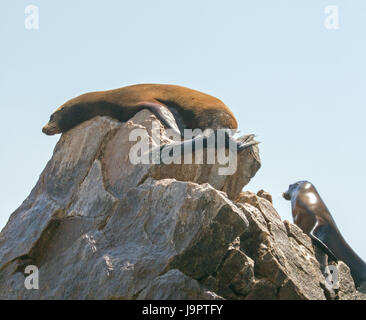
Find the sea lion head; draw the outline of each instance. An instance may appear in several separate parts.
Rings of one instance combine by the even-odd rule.
[[[287,200],[290,200],[296,191],[296,193],[301,190],[306,190],[311,188],[314,186],[308,181],[299,181],[289,185],[289,186],[288,190],[283,193],[283,198]]]
[[[73,99],[68,101],[61,106],[51,115],[48,123],[43,127],[42,132],[48,135],[53,135],[65,132],[73,128],[85,118],[87,118],[87,113],[83,111],[82,105],[77,99]]]
[[[46,134],[47,135],[54,135],[62,132],[61,128],[60,127],[60,122],[62,118],[63,110],[61,109],[57,109],[50,117],[50,119],[48,123],[42,128],[42,132]]]
[[[51,115],[48,123],[43,127],[42,132],[48,135],[52,135],[65,132],[73,128],[82,122],[90,119],[94,115],[87,106],[93,106],[95,103],[95,101],[99,96],[97,92],[93,93],[87,93],[72,99],[66,102],[62,105]]]

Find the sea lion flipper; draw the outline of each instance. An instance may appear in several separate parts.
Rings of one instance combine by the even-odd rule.
[[[175,117],[172,112],[171,112],[167,106],[160,102],[144,101],[140,101],[137,106],[149,109],[167,128],[172,129],[179,137],[183,136],[183,133],[179,128],[176,121]]]
[[[336,261],[338,260],[335,255],[332,251],[327,245],[328,241],[328,237],[330,232],[328,225],[322,223],[317,220],[317,222],[314,227],[311,231],[309,235],[314,241],[318,247],[328,254],[328,255],[332,260]]]
[[[251,146],[261,143],[255,140],[254,141],[255,135],[253,134],[247,134],[249,135],[245,135],[236,139],[237,147],[237,151],[240,152],[246,149]]]

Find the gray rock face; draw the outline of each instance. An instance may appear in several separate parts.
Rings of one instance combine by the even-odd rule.
[[[257,146],[238,154],[238,169],[233,176],[218,175],[220,165],[212,164],[144,164],[133,165],[129,160],[129,151],[136,142],[129,141],[131,130],[144,127],[153,146],[152,124],[157,119],[145,109],[125,124],[103,117],[94,118],[63,134],[55,148],[53,156],[42,173],[38,182],[29,196],[13,214],[0,234],[0,299],[361,299],[366,297],[355,289],[348,267],[340,262],[336,267],[340,275],[337,290],[327,288],[321,266],[316,257],[311,241],[300,229],[288,222],[282,222],[271,203],[271,196],[262,190],[257,194],[241,191],[259,169],[260,163]],[[29,290],[24,286],[28,276],[24,269],[31,264],[38,268],[39,288]],[[160,126],[161,142],[170,141],[164,129]]]

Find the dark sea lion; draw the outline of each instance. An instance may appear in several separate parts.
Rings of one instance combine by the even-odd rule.
[[[175,130],[179,135],[183,136],[183,129],[200,129],[203,131],[209,128],[214,130],[219,129],[237,129],[237,122],[233,114],[227,106],[220,100],[207,94],[181,86],[161,84],[138,84],[108,91],[92,92],[81,95],[68,101],[61,106],[52,114],[48,123],[43,127],[42,131],[48,135],[52,135],[65,132],[73,128],[79,124],[96,116],[109,116],[122,122],[129,121],[135,114],[143,109],[148,109],[155,114],[160,121],[167,127]],[[253,139],[255,135],[248,135],[236,142],[239,151],[257,143]]]
[[[307,181],[299,181],[289,186],[289,189],[282,194],[284,198],[291,201],[292,211],[294,222],[298,226],[313,239],[315,244],[332,258],[335,260],[340,260],[346,263],[349,267],[356,284],[357,285],[366,280],[366,263],[355,253],[342,236],[334,220],[329,211],[313,184]]]

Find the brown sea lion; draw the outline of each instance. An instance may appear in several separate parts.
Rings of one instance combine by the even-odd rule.
[[[349,267],[356,284],[357,285],[366,280],[366,264],[353,250],[344,239],[329,211],[313,184],[307,181],[300,181],[290,185],[288,190],[282,194],[284,198],[291,201],[292,211],[294,222],[298,226],[313,239],[315,244],[332,258],[335,260],[340,260],[346,263]]]
[[[227,106],[220,100],[207,94],[181,86],[161,84],[138,84],[108,91],[92,92],[81,95],[68,101],[61,106],[52,114],[48,123],[44,126],[42,130],[45,134],[50,135],[66,132],[79,124],[96,116],[109,116],[122,122],[128,121],[138,112],[143,109],[148,109],[155,114],[160,121],[167,127],[175,130],[179,135],[183,136],[183,129],[200,129],[203,131],[209,128],[214,130],[219,129],[237,129],[237,122],[233,114]],[[239,151],[257,143],[253,139],[255,135],[248,135],[236,142]]]

